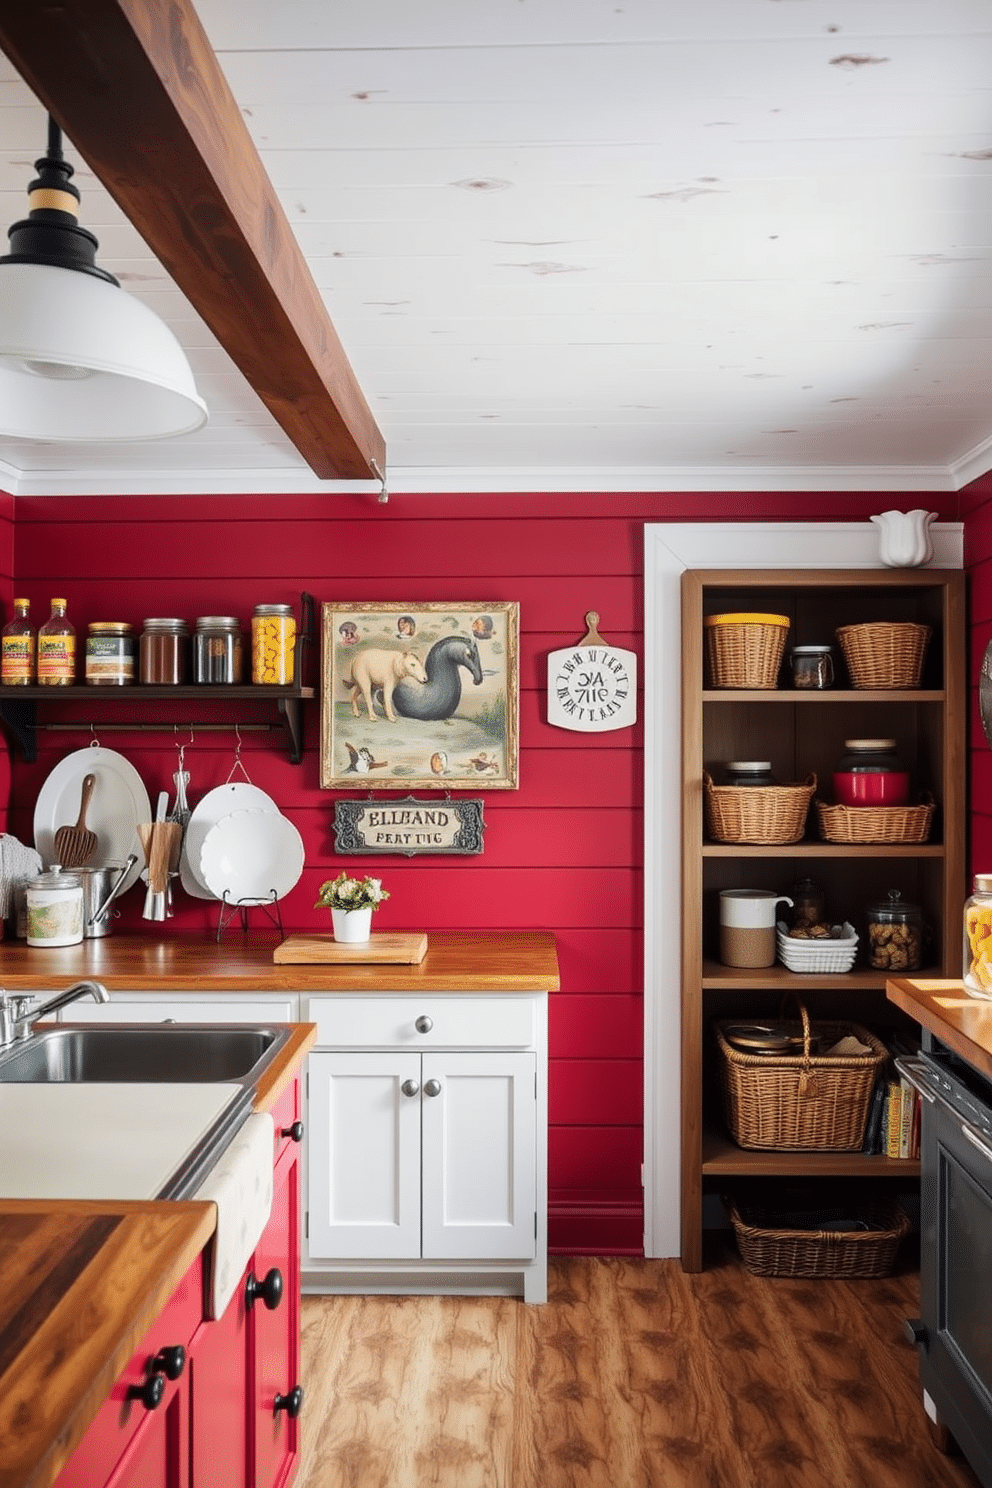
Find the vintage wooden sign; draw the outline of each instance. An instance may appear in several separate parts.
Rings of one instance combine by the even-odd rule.
[[[637,655],[632,650],[607,645],[598,634],[599,614],[593,611],[586,613],[587,634],[577,646],[551,652],[548,657],[548,722],[555,726],[582,732],[609,731],[629,726],[636,722]]]
[[[425,854],[481,854],[483,850],[483,800],[473,799],[431,801],[408,796],[399,800],[336,800],[334,822],[336,853],[377,854],[395,853],[410,856]]]

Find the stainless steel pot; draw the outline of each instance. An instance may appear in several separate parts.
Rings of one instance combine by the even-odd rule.
[[[109,933],[112,925],[112,917],[116,917],[117,911],[111,911],[111,905],[119,891],[124,880],[137,860],[136,855],[132,855],[125,861],[111,861],[98,867],[85,867],[75,871],[83,886],[83,904],[84,938],[102,937]]]

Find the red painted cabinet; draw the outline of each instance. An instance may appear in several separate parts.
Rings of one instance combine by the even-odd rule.
[[[198,1258],[130,1362],[57,1481],[56,1488],[286,1488],[293,1476],[298,1454],[298,1416],[302,1400],[300,1378],[299,1153],[299,1082],[295,1080],[274,1109],[275,1149],[272,1209],[269,1222],[222,1318],[203,1320],[203,1258]]]

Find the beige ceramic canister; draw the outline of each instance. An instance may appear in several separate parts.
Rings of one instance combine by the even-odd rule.
[[[792,899],[769,890],[755,889],[728,889],[720,892],[720,958],[723,964],[743,968],[758,968],[774,965],[776,953],[776,913],[778,904],[794,905]]]

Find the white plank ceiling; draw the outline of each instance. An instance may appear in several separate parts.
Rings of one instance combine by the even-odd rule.
[[[390,490],[954,489],[992,465],[992,7],[987,0],[417,0],[199,0],[197,8],[384,437]],[[22,492],[375,489],[372,484],[319,482],[67,140],[82,195],[81,221],[101,240],[98,261],[169,322],[186,348],[211,419],[199,434],[150,444],[82,447],[0,440],[0,486]],[[45,114],[9,64],[0,57],[0,204],[3,228],[24,214],[26,187],[45,142]]]

